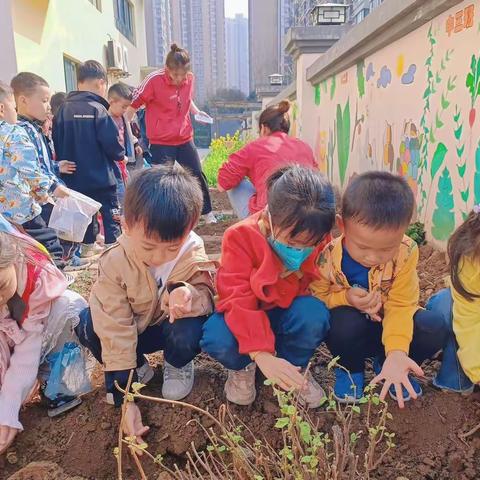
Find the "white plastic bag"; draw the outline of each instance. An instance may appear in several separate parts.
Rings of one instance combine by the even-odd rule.
[[[67,241],[76,242],[82,242],[88,227],[92,221],[92,217],[99,211],[101,204],[86,196],[73,190],[69,190],[70,196],[59,199],[53,208],[49,223],[49,227],[55,230],[60,238]]]

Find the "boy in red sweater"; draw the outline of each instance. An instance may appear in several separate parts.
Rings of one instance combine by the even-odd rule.
[[[293,165],[272,174],[268,182],[268,205],[266,209],[228,229],[223,239],[221,265],[217,275],[218,302],[217,311],[204,325],[201,348],[229,369],[225,390],[228,400],[239,405],[250,405],[255,399],[255,370],[257,365],[266,377],[286,390],[299,389],[301,400],[312,408],[318,407],[325,393],[309,373],[306,386],[301,370],[306,368],[316,349],[324,339],[329,329],[329,313],[324,303],[309,295],[309,284],[319,276],[314,262],[330,238],[330,232],[335,220],[335,204],[332,186],[318,171]]]

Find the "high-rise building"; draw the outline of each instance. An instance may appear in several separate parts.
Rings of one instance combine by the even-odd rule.
[[[172,26],[170,6],[170,0],[145,0],[145,17],[147,41],[147,56],[149,65],[157,67],[164,65],[171,41],[172,37]]]
[[[226,49],[226,58],[227,62],[226,81],[227,88],[237,89],[241,90],[244,94],[248,96],[250,92],[249,85],[249,66],[248,33],[248,19],[241,14],[237,14],[234,18],[225,18]]]
[[[254,91],[258,88],[268,84],[269,75],[280,73],[280,68],[279,27],[278,0],[249,0],[249,11],[248,15],[249,29],[249,48],[250,70],[250,90]]]
[[[192,59],[192,69],[196,78],[196,100],[201,104],[214,95],[217,90],[226,86],[225,34],[224,0],[170,0],[171,22],[171,40],[181,45],[189,51]]]
[[[383,0],[352,0],[351,10],[350,13],[350,17],[351,23],[355,24],[359,23],[370,13],[381,4],[383,3]]]

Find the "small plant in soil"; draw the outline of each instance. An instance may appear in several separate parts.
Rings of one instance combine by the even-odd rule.
[[[423,246],[426,242],[426,238],[425,225],[421,222],[417,222],[412,224],[411,224],[407,230],[406,235],[416,242],[419,246]]]
[[[191,420],[203,429],[208,443],[205,449],[199,449],[193,443],[187,455],[186,465],[181,469],[176,465],[171,468],[166,465],[162,456],[150,454],[147,443],[139,445],[131,438],[122,436],[123,412],[119,436],[119,445],[114,451],[118,465],[118,479],[122,480],[122,445],[126,445],[133,457],[141,478],[147,479],[138,453],[142,453],[141,458],[157,464],[163,478],[171,480],[275,480],[370,480],[374,471],[379,467],[394,445],[394,434],[387,431],[387,423],[392,417],[385,402],[368,386],[357,405],[341,405],[335,401],[332,394],[323,400],[323,414],[334,422],[329,431],[323,431],[318,424],[300,404],[297,394],[284,392],[267,380],[266,383],[272,387],[280,409],[280,415],[272,427],[281,433],[277,444],[256,437],[247,425],[222,405],[217,419],[210,413],[187,403],[146,396],[141,393],[142,384],[134,384],[121,392],[126,392],[124,405],[136,399],[177,405],[194,410],[210,418],[213,422],[213,428],[205,428],[196,420]],[[328,368],[333,368],[338,359],[332,359]]]

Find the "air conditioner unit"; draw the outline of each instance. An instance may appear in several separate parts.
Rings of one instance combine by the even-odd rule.
[[[123,46],[123,70],[125,74],[128,74],[129,72],[129,67],[128,48],[125,46]]]
[[[107,56],[108,68],[111,70],[124,71],[124,54],[122,45],[118,42],[114,40],[109,40],[107,46]]]

